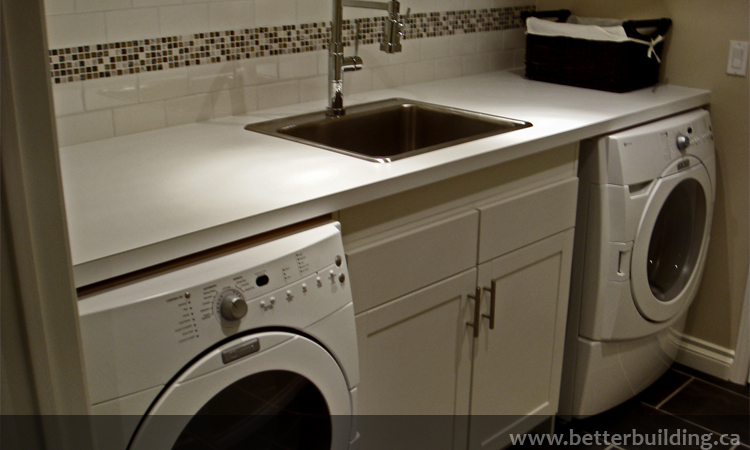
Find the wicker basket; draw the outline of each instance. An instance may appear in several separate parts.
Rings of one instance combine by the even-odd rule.
[[[617,42],[582,39],[569,37],[541,35],[526,33],[526,77],[535,80],[615,92],[626,92],[656,84],[659,77],[660,57],[663,45],[660,38],[667,32],[671,25],[671,19],[662,18],[653,20],[627,21],[621,23],[628,37],[642,42],[629,41]],[[570,14],[568,10],[525,13],[522,17],[557,18],[557,22],[565,22]],[[656,28],[650,35],[643,35],[637,31],[644,28]]]

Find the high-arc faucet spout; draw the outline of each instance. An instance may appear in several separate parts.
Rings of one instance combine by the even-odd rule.
[[[333,0],[333,9],[331,33],[329,48],[328,106],[326,112],[327,116],[340,116],[344,114],[343,97],[343,72],[362,69],[362,59],[356,54],[350,57],[344,57],[343,26],[343,6],[352,7],[385,10],[389,14],[379,49],[388,53],[395,53],[401,51],[400,39],[403,35],[404,25],[400,20],[399,13],[400,5],[397,0],[381,1],[357,0]],[[354,41],[359,39],[359,31]]]

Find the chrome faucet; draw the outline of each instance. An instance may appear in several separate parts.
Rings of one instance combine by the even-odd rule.
[[[343,6],[361,8],[385,10],[389,13],[384,33],[381,40],[380,49],[387,53],[396,53],[401,51],[401,45],[400,40],[404,33],[404,23],[400,21],[399,13],[400,3],[396,0],[390,0],[386,2],[358,0],[333,0],[333,11],[331,35],[329,46],[329,69],[328,106],[326,112],[327,116],[339,116],[344,115],[343,98],[343,72],[360,70],[363,64],[362,60],[358,55],[359,31],[359,23],[355,22],[356,26],[355,37],[355,56],[344,57],[344,45],[342,36],[343,12]],[[410,13],[407,9],[407,18]]]

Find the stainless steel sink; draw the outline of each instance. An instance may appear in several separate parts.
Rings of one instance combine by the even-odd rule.
[[[384,163],[486,137],[532,126],[529,122],[484,114],[448,107],[398,98],[347,107],[345,116],[327,117],[324,111],[246,125],[245,129],[316,146],[370,161]]]

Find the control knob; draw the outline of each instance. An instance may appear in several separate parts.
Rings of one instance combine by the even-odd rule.
[[[223,318],[231,321],[238,320],[245,316],[248,310],[247,304],[244,298],[236,291],[232,290],[229,290],[221,294],[220,299],[220,312]]]
[[[690,146],[690,138],[687,136],[681,134],[677,136],[676,141],[676,145],[679,150],[683,150]]]

